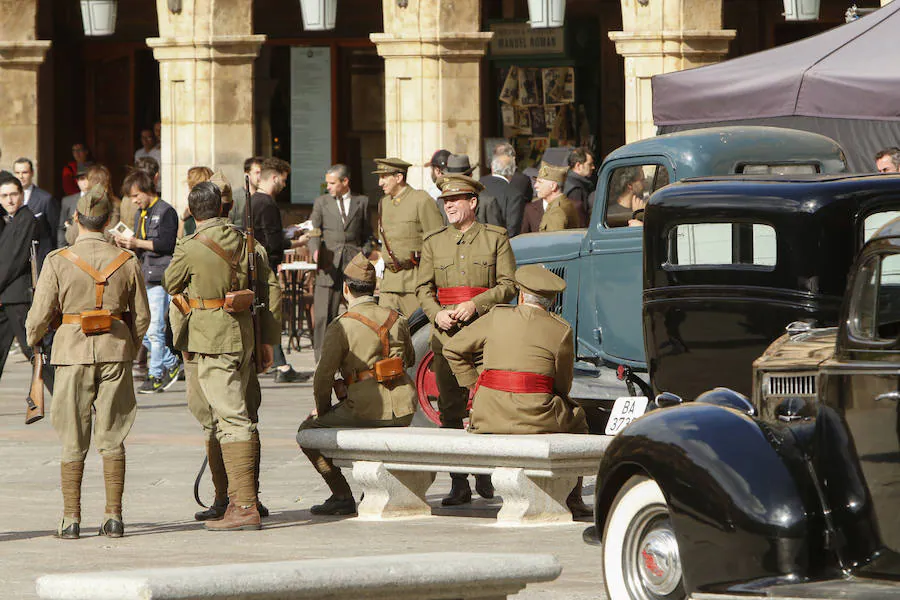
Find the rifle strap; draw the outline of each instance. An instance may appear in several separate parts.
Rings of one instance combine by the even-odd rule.
[[[391,248],[383,227],[382,216],[382,204],[384,201],[383,198],[379,205],[379,210],[378,227],[381,238],[385,248],[394,266],[397,271],[401,270],[401,265]]]
[[[95,285],[95,308],[99,310],[102,306],[103,297],[106,283],[110,276],[127,261],[132,255],[123,249],[118,256],[101,271],[98,271],[76,254],[70,248],[66,248],[60,251],[60,255],[71,262],[94,279]]]
[[[387,320],[380,326],[375,322],[368,318],[358,313],[352,312],[346,312],[341,318],[349,318],[362,323],[368,327],[378,335],[382,345],[382,356],[384,359],[389,358],[390,347],[388,333],[390,329],[398,319],[399,315],[396,311],[391,310]]]
[[[194,239],[200,242],[212,251],[229,265],[231,270],[231,291],[237,290],[238,285],[238,272],[240,259],[243,248],[239,245],[233,256],[229,256],[221,246],[201,232],[194,235]]]

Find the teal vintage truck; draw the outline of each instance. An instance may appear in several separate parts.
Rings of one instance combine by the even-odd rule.
[[[601,164],[589,228],[515,236],[512,243],[518,265],[540,263],[565,279],[568,287],[557,303],[555,309],[574,329],[577,361],[572,396],[588,410],[592,430],[602,432],[616,398],[649,391],[642,327],[642,229],[621,218],[621,201],[627,188],[644,199],[671,182],[694,177],[724,175],[805,175],[846,172],[847,166],[843,150],[834,140],[818,134],[781,128],[761,127],[724,127],[689,131],[660,136],[626,145],[609,154]],[[419,358],[415,375],[423,415],[438,423],[436,404],[437,389],[430,368],[431,357],[427,346],[430,324],[418,313],[410,321]]]

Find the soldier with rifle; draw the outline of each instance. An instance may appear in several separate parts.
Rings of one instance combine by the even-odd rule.
[[[272,363],[272,347],[280,338],[280,289],[269,267],[267,257],[256,247],[252,227],[244,234],[221,216],[221,192],[213,182],[202,182],[193,188],[188,197],[189,208],[197,221],[197,232],[178,241],[173,258],[164,275],[163,286],[171,296],[183,294],[188,302],[181,304],[187,320],[180,328],[176,346],[196,362],[196,375],[189,384],[199,385],[199,395],[207,402],[206,417],[200,418],[212,445],[210,457],[220,448],[230,502],[222,518],[205,521],[209,530],[229,531],[261,528],[257,494],[256,468],[259,446],[256,418],[258,402],[248,398],[253,370],[260,372]],[[195,415],[202,412],[191,406]],[[217,476],[213,466],[214,482]]]
[[[149,306],[140,264],[133,253],[108,244],[104,236],[113,207],[104,187],[96,186],[78,200],[75,216],[79,234],[73,246],[51,252],[45,259],[25,325],[28,345],[37,345],[54,320],[60,319],[51,360],[56,367],[57,384],[51,410],[52,423],[62,442],[61,481],[64,509],[56,536],[66,539],[77,539],[80,535],[81,505],[81,486],[86,456],[92,436],[92,413],[94,442],[102,458],[107,503],[99,534],[111,537],[121,537],[124,533],[122,507],[125,473],[125,440],[135,419],[136,406],[132,376],[132,362],[150,321]]]

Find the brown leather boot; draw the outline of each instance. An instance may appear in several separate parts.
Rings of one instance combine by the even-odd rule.
[[[257,530],[261,529],[261,519],[255,503],[247,507],[238,506],[233,501],[228,507],[223,518],[218,520],[206,521],[204,526],[211,531],[227,531],[250,530]]]
[[[582,488],[583,478],[579,477],[575,486],[567,498],[566,503],[574,518],[583,518],[593,516],[593,510],[584,503],[582,496]]]
[[[229,480],[234,490],[233,497],[222,520],[208,521],[204,524],[210,531],[230,531],[256,529],[261,529],[260,515],[257,506],[256,488],[254,471],[256,448],[252,441],[226,443],[221,445],[224,462]]]

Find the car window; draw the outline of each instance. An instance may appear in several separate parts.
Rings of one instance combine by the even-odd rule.
[[[767,224],[719,222],[720,223],[698,223],[677,225],[670,234],[669,247],[669,264],[683,266],[716,265],[751,265],[772,267],[776,265],[777,255],[777,243],[775,229]]]
[[[647,163],[643,165],[633,165],[616,168],[612,172],[607,183],[606,213],[604,220],[605,225],[610,228],[632,226],[641,226],[643,221],[643,210],[647,200],[654,191],[668,184],[670,180],[668,171],[664,165]]]
[[[894,219],[900,216],[900,211],[893,210],[895,211],[885,211],[873,213],[867,216],[864,221],[864,236],[863,243],[869,241],[874,234],[880,228]]]
[[[900,253],[873,257],[860,268],[851,305],[850,327],[854,336],[861,339],[876,341],[890,341],[900,337]]]
[[[819,173],[819,165],[815,164],[798,164],[744,164],[740,165],[735,169],[737,174],[783,175],[793,175],[814,174]]]

